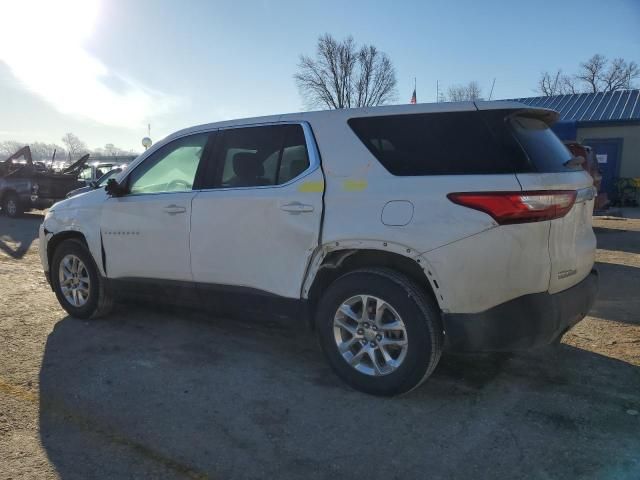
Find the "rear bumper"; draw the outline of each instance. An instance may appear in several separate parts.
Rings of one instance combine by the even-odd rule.
[[[447,349],[453,351],[505,351],[527,349],[549,344],[585,317],[595,301],[598,288],[598,272],[593,270],[584,280],[570,288],[555,294],[543,293],[526,295],[507,302],[480,313],[468,314],[443,314],[443,320]]]

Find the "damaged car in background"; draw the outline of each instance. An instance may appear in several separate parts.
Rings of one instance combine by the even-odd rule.
[[[49,169],[41,162],[33,162],[30,146],[25,146],[0,163],[0,206],[5,214],[10,217],[17,217],[32,209],[44,209],[65,198],[68,192],[86,184],[77,178],[90,157],[88,153],[74,163],[58,172]]]
[[[66,198],[69,198],[98,188],[105,187],[109,179],[113,178],[125,168],[124,166],[111,169],[96,180],[91,180],[87,185],[73,190],[67,193]]]

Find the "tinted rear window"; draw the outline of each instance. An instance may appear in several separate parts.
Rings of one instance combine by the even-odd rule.
[[[450,112],[442,113],[352,118],[347,122],[358,137],[389,172],[395,175],[404,176],[462,174],[493,174],[512,173],[527,168],[525,156],[509,134],[505,134],[504,114],[492,129],[486,120],[495,121],[483,117],[482,112]]]
[[[509,123],[516,137],[528,155],[530,161],[533,165],[536,171],[544,173],[549,172],[560,172],[570,170],[579,170],[582,168],[578,165],[565,165],[567,161],[572,158],[572,154],[545,122],[537,118],[520,115],[510,117]]]

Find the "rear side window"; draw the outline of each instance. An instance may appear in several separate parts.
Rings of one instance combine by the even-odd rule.
[[[292,124],[255,127],[247,127],[224,130],[216,155],[221,166],[220,180],[216,184],[223,187],[248,187],[278,185],[288,182],[305,171],[310,166],[302,126]]]
[[[504,132],[491,130],[479,112],[450,112],[442,113],[353,118],[347,122],[358,137],[389,172],[395,175],[402,176],[463,174],[493,174],[512,173],[521,168],[523,153],[517,149],[511,151],[504,146],[510,139],[501,134]]]
[[[567,162],[572,158],[572,154],[545,122],[535,117],[520,115],[516,115],[509,118],[509,123],[516,137],[526,152],[532,164],[537,172],[546,173],[561,172],[571,170],[581,170],[581,165],[568,165]]]

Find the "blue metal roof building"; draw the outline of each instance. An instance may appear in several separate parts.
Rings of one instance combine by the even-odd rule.
[[[585,93],[512,99],[530,106],[547,108],[559,111],[560,120],[552,127],[558,136],[564,140],[576,140],[594,149],[603,175],[603,190],[615,196],[615,181],[619,178],[640,178],[640,89],[630,89],[611,92]]]
[[[585,93],[538,97],[520,98],[515,100],[531,106],[553,109],[560,113],[560,122],[617,122],[640,121],[640,90],[621,90],[612,92]]]

